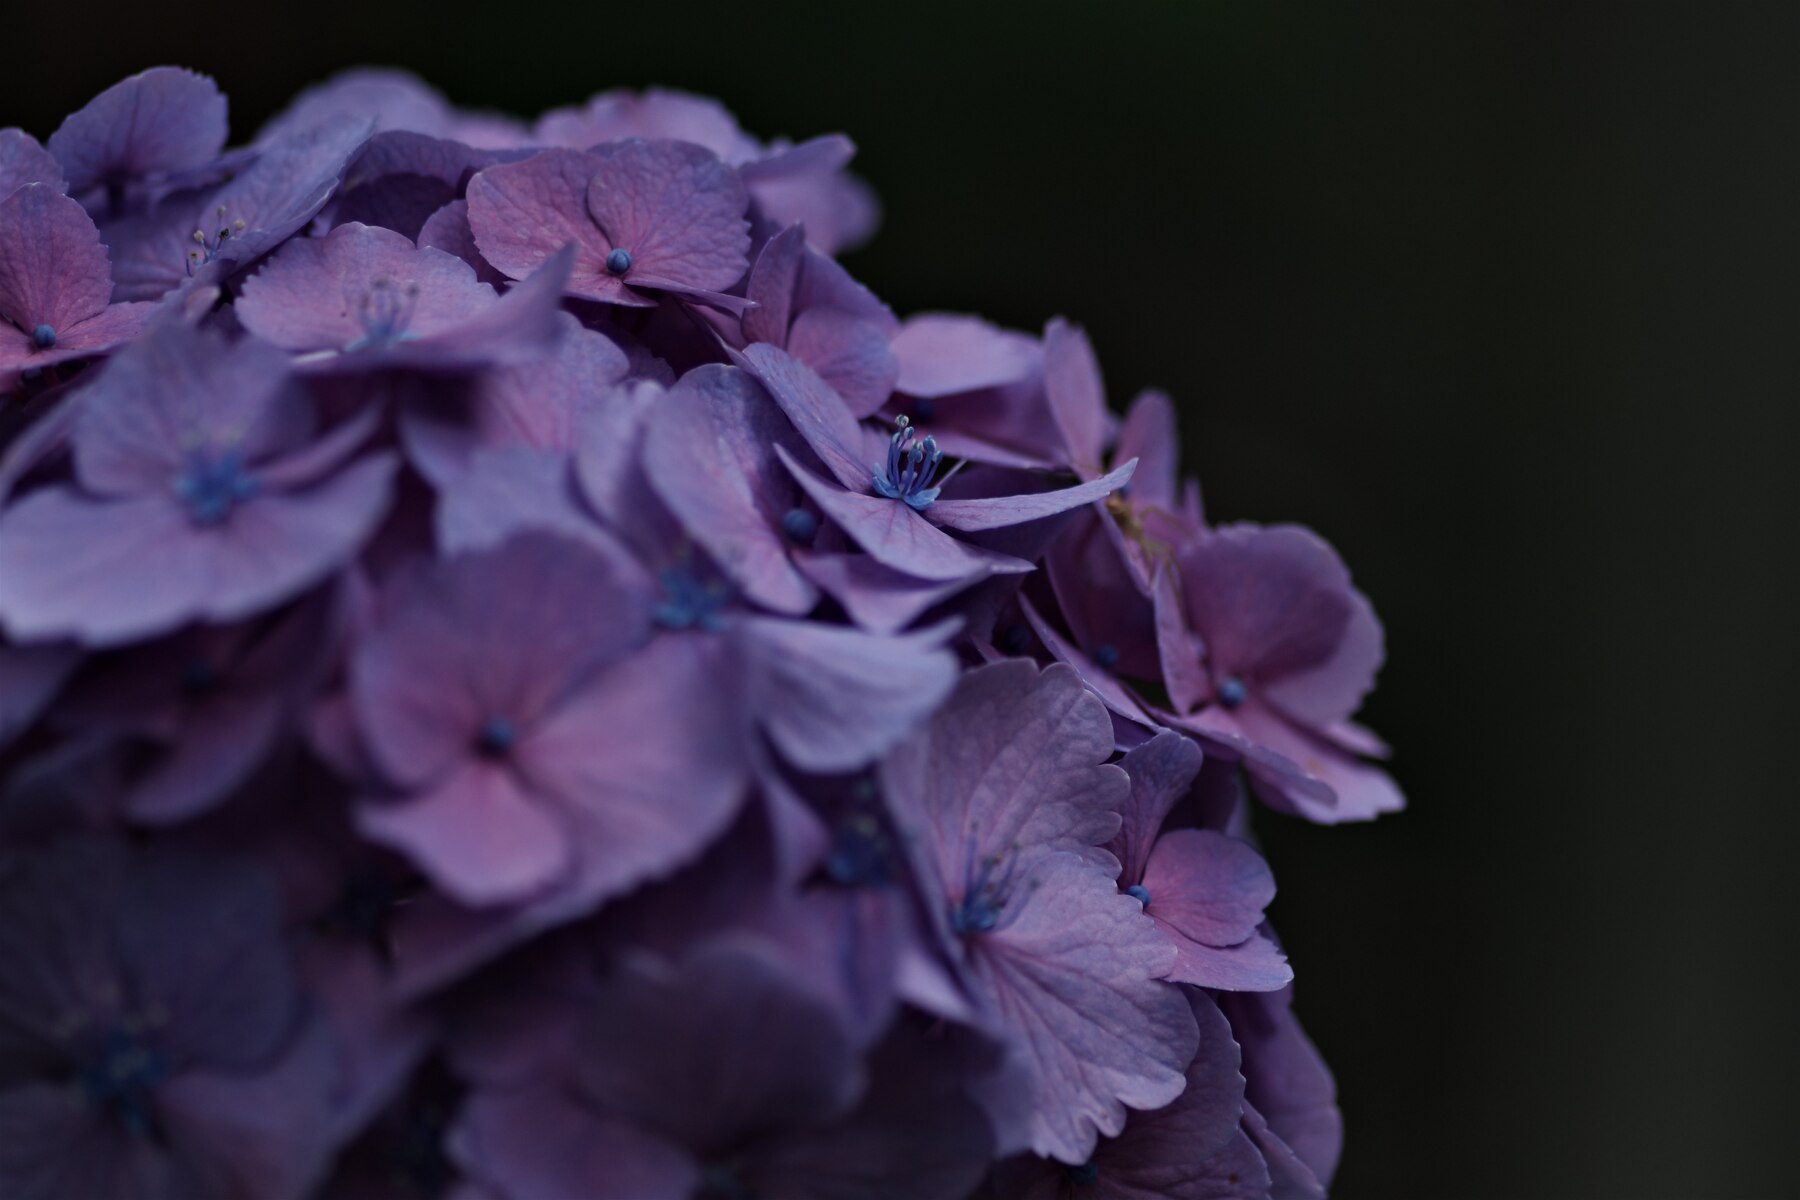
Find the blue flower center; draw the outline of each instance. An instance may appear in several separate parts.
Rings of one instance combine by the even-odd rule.
[[[897,844],[885,825],[874,812],[856,811],[840,821],[834,829],[832,846],[825,863],[826,874],[836,883],[852,887],[889,885],[897,879],[900,867]]]
[[[224,522],[239,504],[256,496],[260,490],[260,482],[250,473],[239,452],[235,450],[211,451],[199,450],[190,453],[184,469],[173,482],[173,490],[186,508],[190,518],[198,526],[212,526]]]
[[[1068,1180],[1075,1185],[1082,1186],[1088,1185],[1097,1181],[1099,1174],[1098,1165],[1090,1159],[1080,1164],[1067,1166],[1065,1170]]]
[[[31,339],[34,347],[41,351],[46,351],[55,347],[57,340],[57,334],[55,328],[45,322],[35,326],[31,333]]]
[[[101,1035],[82,1058],[77,1071],[77,1081],[89,1102],[133,1133],[148,1133],[153,1119],[150,1104],[152,1093],[171,1073],[170,1061],[147,1039],[142,1031],[123,1024],[115,1024]]]
[[[476,749],[482,756],[490,758],[502,758],[511,751],[517,741],[517,731],[513,723],[505,717],[492,716],[485,721],[476,737]]]
[[[1140,883],[1131,885],[1125,889],[1125,894],[1137,899],[1142,907],[1147,907],[1151,900],[1150,891]]]
[[[987,854],[965,871],[965,888],[963,897],[953,905],[950,914],[950,925],[957,934],[968,935],[992,932],[1002,927],[1008,916],[1008,905],[1012,902],[1019,883],[1016,857],[1000,854]]]
[[[385,347],[417,336],[408,331],[416,309],[419,290],[416,284],[403,286],[391,280],[381,279],[375,281],[360,302],[359,319],[364,335],[345,346],[346,351]]]
[[[197,226],[190,236],[196,247],[187,253],[187,269],[190,276],[196,268],[211,262],[231,237],[243,235],[247,227],[243,219],[227,220],[229,206],[221,203],[214,212],[218,225],[215,233],[209,235],[203,226]]]
[[[1095,647],[1093,653],[1093,660],[1101,669],[1109,670],[1116,666],[1120,658],[1120,652],[1117,647],[1109,643],[1102,643]]]
[[[702,579],[691,564],[684,563],[664,569],[659,576],[662,597],[653,614],[654,621],[663,628],[676,630],[695,629],[717,631],[725,627],[721,614],[731,598],[729,588],[715,579]]]
[[[607,271],[614,276],[622,276],[631,268],[633,260],[629,251],[623,248],[614,248],[609,253],[606,259],[605,264]]]
[[[1024,623],[1013,623],[1002,631],[1000,639],[1000,648],[1010,655],[1020,655],[1030,647],[1032,640],[1032,631]]]
[[[806,509],[793,508],[783,515],[781,522],[781,528],[784,535],[789,541],[797,545],[810,545],[816,536],[819,528],[819,520],[817,516]]]
[[[931,485],[943,457],[932,436],[916,442],[916,431],[908,417],[903,415],[896,418],[896,430],[890,439],[885,467],[873,473],[873,486],[879,495],[905,503],[916,511],[923,511],[936,499],[942,487]]]
[[[1216,689],[1219,702],[1229,710],[1236,710],[1247,700],[1248,692],[1246,685],[1235,676],[1227,676],[1219,682]]]

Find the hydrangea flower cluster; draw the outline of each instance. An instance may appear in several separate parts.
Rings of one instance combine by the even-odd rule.
[[[1291,969],[1264,915],[1275,885],[1248,832],[1252,802],[1318,822],[1365,819],[1401,806],[1377,738],[1351,721],[1382,659],[1381,628],[1334,552],[1300,527],[1211,524],[1177,467],[1174,407],[1152,391],[1115,418],[1084,332],[1057,319],[1038,337],[949,313],[898,317],[832,257],[871,234],[878,212],[842,136],[762,143],[711,101],[670,91],[608,92],[530,123],[460,111],[410,76],[360,70],[310,90],[242,147],[228,150],[226,101],[207,77],[158,67],[108,88],[43,141],[0,130],[0,1194],[14,1200],[420,1200],[1009,1200],[1324,1196],[1341,1143],[1331,1078],[1289,1011]]]

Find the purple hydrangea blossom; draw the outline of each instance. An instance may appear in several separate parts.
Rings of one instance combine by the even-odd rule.
[[[0,128],[0,956],[0,1194],[25,1200],[559,1200],[584,1194],[672,1200],[1285,1199],[1325,1196],[1343,1140],[1333,1080],[1290,1012],[1292,970],[1264,916],[1276,888],[1244,796],[1323,822],[1398,808],[1379,742],[1352,719],[1382,660],[1381,626],[1332,551],[1303,529],[1210,524],[1176,460],[1175,405],[1150,391],[1115,416],[1087,334],[1058,318],[1038,338],[962,314],[895,314],[833,256],[872,231],[878,211],[843,135],[763,142],[714,101],[670,90],[612,91],[533,121],[464,110],[404,71],[356,68],[305,92],[241,146],[229,147],[226,100],[205,76],[160,66],[106,89],[47,138]]]

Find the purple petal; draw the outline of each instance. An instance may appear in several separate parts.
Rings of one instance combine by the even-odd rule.
[[[640,94],[626,90],[609,91],[592,96],[582,109],[562,108],[542,115],[534,131],[534,140],[547,145],[583,147],[630,138],[668,138],[703,146],[726,161],[735,163],[755,157],[762,150],[758,143],[743,133],[730,113],[715,100],[675,90],[651,88]]]
[[[477,280],[467,263],[443,251],[418,249],[408,237],[392,230],[351,223],[339,225],[323,238],[294,239],[245,282],[234,310],[250,333],[290,351],[341,350],[374,337],[369,323],[384,318],[405,323],[394,335],[421,339],[460,326],[498,301],[493,289]],[[395,312],[378,311],[384,301]]]
[[[842,399],[813,370],[777,347],[758,343],[746,348],[744,359],[803,438],[844,488],[863,495],[870,491],[874,464],[865,460],[862,453],[863,437],[856,419]]]
[[[94,225],[80,205],[48,183],[27,184],[0,201],[0,316],[28,334],[45,325],[57,334],[106,309],[112,293],[107,252]]]
[[[790,225],[765,244],[751,269],[746,289],[748,297],[759,306],[743,316],[742,331],[747,342],[763,342],[782,347],[786,346],[806,250],[804,230],[799,225]]]
[[[467,200],[457,199],[443,206],[424,221],[416,239],[419,247],[439,249],[457,256],[469,264],[482,282],[497,286],[504,283],[506,276],[495,269],[480,255],[469,220]]]
[[[435,516],[437,542],[442,553],[453,554],[497,546],[515,534],[529,530],[552,532],[590,545],[616,558],[626,553],[579,499],[567,454],[519,446],[475,450],[463,466],[438,480],[441,490]]]
[[[1158,564],[1152,586],[1152,593],[1160,672],[1171,702],[1178,712],[1189,712],[1211,694],[1212,685],[1202,664],[1204,648],[1188,626],[1175,572],[1164,564]]]
[[[925,582],[882,565],[867,554],[851,554],[803,554],[796,559],[803,575],[842,606],[853,622],[873,633],[895,633],[911,624],[933,606],[980,581],[978,577],[939,582]]]
[[[631,293],[605,266],[612,245],[589,217],[586,206],[587,189],[600,164],[593,155],[553,149],[519,162],[488,167],[470,179],[467,197],[469,222],[482,257],[502,274],[515,279],[525,278],[566,245],[573,244],[578,248],[566,289],[572,295],[626,305],[649,306],[654,302]]]
[[[935,523],[966,532],[1002,528],[1065,512],[1103,497],[1128,483],[1135,468],[1135,459],[1098,479],[1059,490],[1025,495],[969,499],[940,499],[932,504],[926,513]]]
[[[0,129],[0,198],[5,198],[22,186],[31,183],[44,183],[59,191],[67,190],[64,177],[56,159],[30,135],[17,128]]]
[[[1136,397],[1126,415],[1114,451],[1115,460],[1139,459],[1139,469],[1133,480],[1131,499],[1134,505],[1174,512],[1178,509],[1177,479],[1180,444],[1173,405],[1168,396],[1160,391],[1146,390]]]
[[[524,1200],[611,1194],[642,1200],[689,1200],[701,1183],[699,1167],[688,1154],[661,1139],[579,1104],[559,1082],[538,1082],[521,1089],[476,1091],[465,1107],[453,1143],[463,1168],[500,1190],[499,1194]]]
[[[953,539],[901,502],[841,490],[796,461],[782,446],[775,451],[815,504],[878,562],[894,570],[927,582],[974,581],[995,573],[1010,573],[1030,570],[1028,562]]]
[[[787,348],[792,355],[812,369],[842,399],[853,415],[859,418],[872,416],[885,404],[893,390],[898,368],[889,347],[887,334],[880,326],[863,318],[831,309],[812,309],[800,314],[788,334]]]
[[[1109,872],[1061,852],[1040,852],[1029,868],[1032,888],[1009,925],[993,933],[973,935],[969,964],[1010,1035],[1029,1078],[1032,1100],[1028,1138],[1033,1151],[1066,1163],[1082,1163],[1092,1155],[1099,1137],[1117,1135],[1125,1125],[1127,1109],[1158,1109],[1176,1099],[1187,1085],[1182,1070],[1191,1062],[1198,1041],[1194,1017],[1180,989],[1162,980],[1175,953],[1132,898],[1116,892]]]
[[[199,167],[218,155],[227,137],[227,104],[212,78],[174,67],[156,67],[114,84],[66,119],[48,141],[48,149],[58,160],[73,192],[80,193],[96,186]]]
[[[942,646],[943,630],[891,637],[803,622],[751,617],[743,622],[738,642],[747,673],[745,700],[786,760],[802,770],[815,773],[842,773],[872,762],[923,723],[956,684],[959,666],[953,654]]]
[[[1127,885],[1141,882],[1163,824],[1170,810],[1187,794],[1199,772],[1203,757],[1199,746],[1182,734],[1166,730],[1126,754],[1120,765],[1130,778],[1130,794],[1121,809],[1122,820],[1119,835],[1109,846],[1121,863],[1120,883]],[[1246,934],[1222,943],[1227,945],[1243,940]]]
[[[800,442],[784,417],[753,377],[736,368],[710,364],[688,372],[653,411],[644,446],[644,469],[652,486],[686,531],[754,601],[776,611],[800,616],[812,608],[818,595],[790,562],[788,542],[781,531],[783,516],[794,507],[799,490],[774,455],[775,445],[797,448]]]
[[[629,252],[630,267],[621,274],[633,286],[720,291],[738,282],[748,268],[749,231],[744,215],[749,200],[737,173],[706,150],[687,142],[633,139],[596,146],[592,154],[599,161],[586,194],[587,209],[598,226],[608,251],[618,247]]]
[[[366,804],[357,811],[357,823],[364,834],[405,854],[457,901],[474,907],[517,901],[543,890],[569,870],[572,850],[565,825],[548,805],[528,793],[509,766],[471,760],[429,789],[403,802]]]
[[[910,317],[893,338],[892,351],[900,365],[896,389],[910,396],[934,398],[1005,385],[1030,377],[1038,368],[1041,353],[1035,340],[1025,335],[1000,329],[976,317],[933,313]]]
[[[0,750],[33,721],[81,659],[74,647],[59,644],[23,646],[0,645]]]
[[[125,800],[125,810],[134,820],[153,825],[184,821],[220,802],[262,762],[281,733],[287,707],[279,696],[234,696],[228,704],[209,706],[179,738],[169,752],[133,784]]]
[[[1275,892],[1274,878],[1260,855],[1246,843],[1210,830],[1178,829],[1165,832],[1157,841],[1146,865],[1143,881],[1150,894],[1151,916],[1192,940],[1214,947],[1230,947],[1253,937]]]
[[[1105,392],[1097,360],[1084,330],[1056,317],[1046,327],[1043,346],[1044,388],[1050,411],[1066,443],[1071,462],[1082,476],[1090,478],[1099,473],[1107,431],[1107,417]]]

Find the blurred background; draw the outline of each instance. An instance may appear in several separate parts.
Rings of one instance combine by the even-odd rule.
[[[899,311],[967,309],[1031,330],[1056,313],[1087,324],[1117,407],[1150,384],[1178,397],[1186,452],[1215,519],[1306,522],[1338,545],[1388,626],[1389,661],[1365,718],[1399,748],[1394,767],[1413,807],[1374,826],[1318,829],[1271,817],[1261,826],[1282,890],[1273,913],[1299,971],[1298,1010],[1338,1074],[1349,1134],[1336,1198],[1755,1200],[1799,1194],[1790,1166],[1800,1048],[1792,1013],[1800,864],[1797,542],[1800,354],[1800,6],[1245,0],[1026,4],[485,5],[320,0],[289,11],[140,2],[7,5],[0,120],[43,136],[98,89],[145,66],[172,61],[216,75],[242,138],[307,82],[361,61],[409,66],[464,104],[531,114],[611,86],[659,83],[719,95],[758,136],[848,131],[888,212],[883,232],[846,263]]]

